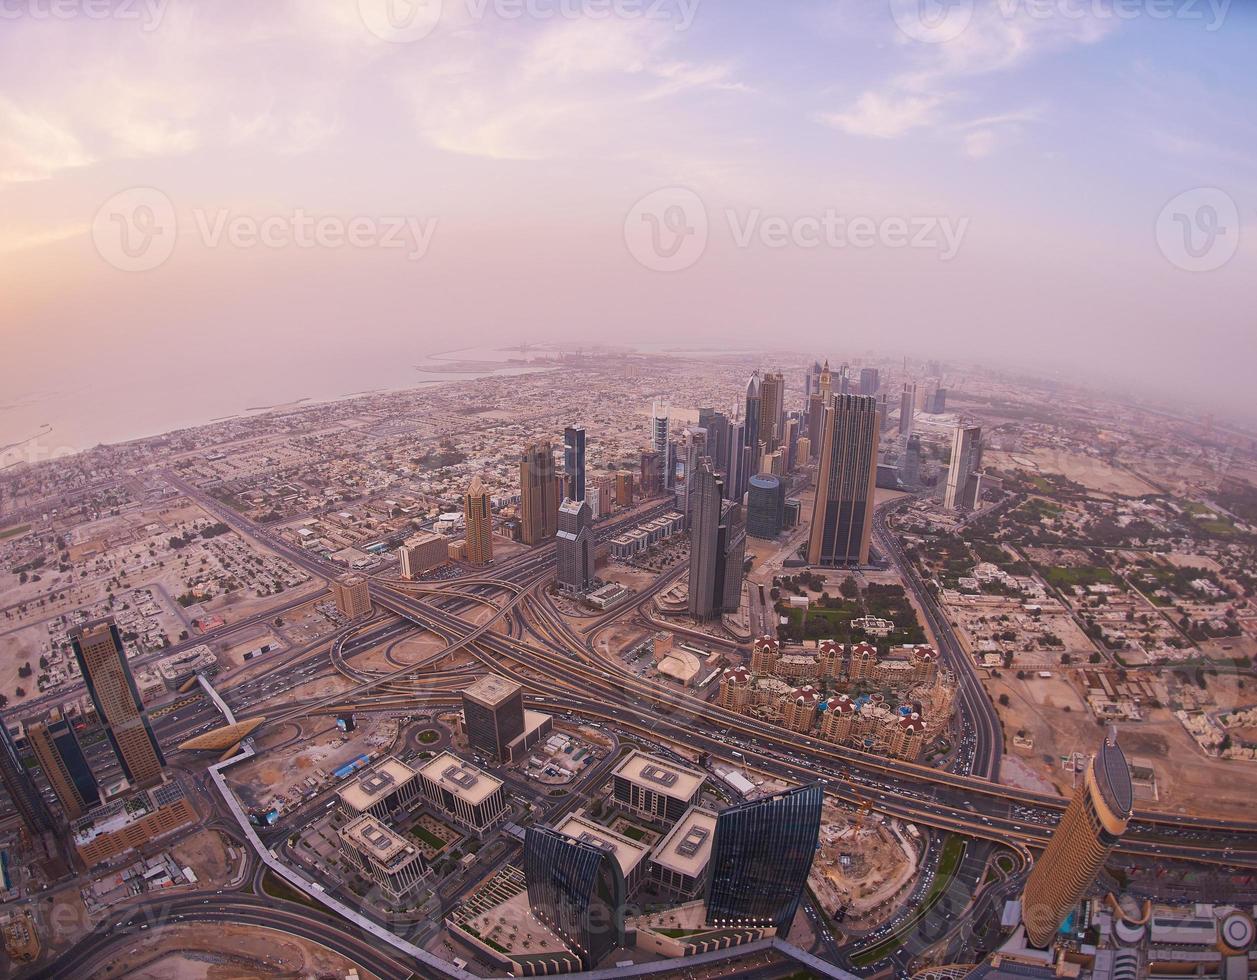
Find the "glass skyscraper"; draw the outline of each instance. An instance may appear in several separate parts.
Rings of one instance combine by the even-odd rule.
[[[627,898],[625,881],[615,854],[598,846],[545,827],[532,826],[526,831],[523,862],[530,908],[535,916],[549,927],[579,956],[585,969],[592,968],[615,948],[624,944],[624,910]]]
[[[775,928],[784,939],[797,910],[818,842],[824,793],[821,783],[800,787],[726,809],[718,815],[712,848],[707,899],[707,922],[714,927],[746,925]]]

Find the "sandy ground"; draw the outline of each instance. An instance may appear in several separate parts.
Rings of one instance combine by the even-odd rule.
[[[130,980],[242,980],[249,978],[344,976],[356,965],[322,946],[270,930],[241,926],[188,924],[163,928],[130,950],[114,964],[112,972],[98,972],[93,978],[125,976]],[[375,975],[358,966],[358,974],[365,980]]]
[[[1039,472],[1055,473],[1098,492],[1135,496],[1157,492],[1156,487],[1135,475],[1114,467],[1100,460],[1049,448],[1021,451],[1014,454],[992,451],[986,455],[986,464],[993,469],[1008,469],[1027,468],[1024,463],[1032,462]]]
[[[1257,763],[1206,757],[1169,709],[1147,709],[1144,721],[1119,724],[1119,741],[1128,757],[1151,766],[1156,774],[1159,802],[1145,805],[1168,811],[1239,818],[1251,814],[1252,800],[1257,797]],[[1050,680],[1032,677],[1020,682],[1012,672],[1003,671],[1000,679],[987,680],[987,688],[998,702],[999,694],[1008,693],[1011,705],[998,708],[1007,738],[1007,756],[1020,759],[1029,773],[1006,781],[1027,786],[1026,775],[1054,785],[1059,792],[1069,793],[1073,774],[1061,768],[1061,757],[1073,752],[1093,753],[1104,732],[1064,673],[1058,670]],[[1210,678],[1220,705],[1234,704],[1240,692],[1228,691],[1223,678]],[[1032,751],[1014,746],[1013,735],[1022,728],[1035,738]]]

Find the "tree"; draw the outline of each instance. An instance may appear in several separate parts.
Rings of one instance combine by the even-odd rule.
[[[998,696],[998,703],[1002,706],[1007,708],[1010,704],[1010,699],[1008,694],[1003,693]]]
[[[849,600],[853,600],[857,598],[859,594],[859,588],[853,576],[847,576],[842,582],[839,590],[842,597]]]

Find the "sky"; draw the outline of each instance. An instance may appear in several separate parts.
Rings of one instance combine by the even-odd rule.
[[[1110,383],[1257,423],[1249,376],[1257,359],[1257,116],[1253,112],[1257,5],[1241,0],[778,0],[2,0],[0,33],[0,444],[22,437],[37,419],[102,438],[158,433],[202,412],[243,409],[272,390],[278,400],[390,382],[429,352],[470,345],[547,342],[778,346],[857,361],[864,351],[1001,363]]]

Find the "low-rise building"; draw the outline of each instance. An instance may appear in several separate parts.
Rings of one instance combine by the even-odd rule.
[[[368,769],[349,776],[338,791],[339,809],[348,816],[353,817],[366,813],[383,819],[396,810],[410,810],[420,794],[420,787],[415,771],[394,757],[389,755]]]
[[[659,890],[673,897],[688,899],[701,895],[706,887],[707,872],[717,817],[716,813],[701,807],[690,807],[667,835],[662,839],[652,852],[649,864],[649,873]]]
[[[411,891],[428,874],[429,869],[418,849],[371,815],[364,813],[353,819],[339,831],[340,849],[352,866],[380,887],[395,901]]]
[[[707,777],[702,772],[635,749],[628,754],[616,767],[613,773],[613,791],[616,802],[624,808],[638,812],[648,817],[674,822],[680,818],[688,808],[696,803]]]
[[[73,823],[71,829],[71,838],[79,858],[90,868],[128,851],[142,847],[156,838],[193,822],[197,817],[178,782],[168,781],[150,789],[104,804]]]
[[[479,836],[503,820],[508,812],[502,781],[471,765],[449,752],[444,752],[425,763],[418,771],[419,782],[423,795],[427,801],[469,831]]]

